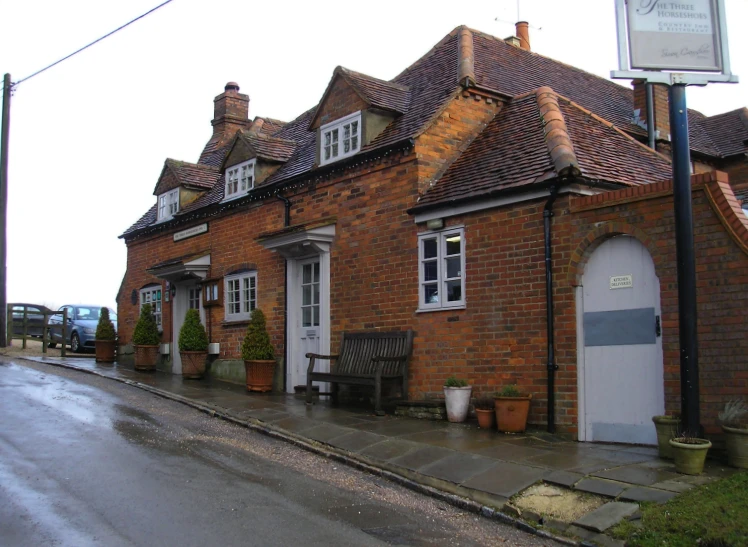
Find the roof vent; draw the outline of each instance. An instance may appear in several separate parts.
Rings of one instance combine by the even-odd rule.
[[[519,48],[520,46],[520,39],[516,36],[513,35],[506,38],[505,37],[505,42],[515,47]]]

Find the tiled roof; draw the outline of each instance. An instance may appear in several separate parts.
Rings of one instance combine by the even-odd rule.
[[[410,99],[410,93],[407,87],[394,83],[382,80],[341,67],[339,67],[340,72],[346,75],[349,82],[356,89],[368,103],[372,106],[402,114],[408,110]]]
[[[420,199],[414,210],[461,201],[537,184],[555,178],[565,170],[576,168],[583,179],[631,185],[639,185],[670,177],[671,165],[669,161],[585,109],[558,95],[551,109],[545,103],[548,97],[556,95],[549,88],[542,88],[536,92],[513,99],[494,119],[445,173],[441,179]]]
[[[710,136],[723,156],[729,156],[742,154],[748,151],[748,108],[742,108],[733,111],[709,117],[704,118],[701,122],[704,129]]]
[[[282,162],[286,162],[293,154],[297,144],[293,141],[276,137],[270,137],[263,133],[256,133],[245,131],[241,135],[257,154],[259,158]]]
[[[576,68],[508,44],[504,41],[477,31],[471,31],[473,38],[474,73],[477,85],[510,97],[526,94],[546,85],[558,93],[629,133],[644,136],[642,128],[633,123],[633,93],[631,89]],[[458,39],[469,35],[459,27],[446,36],[426,54],[390,82],[380,80],[344,69],[339,69],[353,86],[373,104],[398,112],[403,111],[371,142],[362,148],[361,153],[394,145],[416,137],[428,127],[445,105],[458,92],[458,72],[459,68]],[[316,106],[286,124],[263,117],[260,131],[272,137],[295,142],[296,146],[286,163],[265,181],[266,185],[277,184],[311,172],[315,158],[315,132],[309,130]],[[714,143],[717,139],[717,131],[706,132],[702,114],[689,110],[691,146],[696,151],[720,157],[720,150]],[[219,140],[211,138],[200,157],[199,164],[221,166],[227,147],[218,148]],[[223,184],[218,183],[181,214],[220,202],[223,196]],[[501,141],[506,153],[519,160],[516,165],[528,164],[528,158],[519,158],[510,150],[512,143]],[[533,180],[532,170],[542,169],[539,164],[529,161],[530,171],[524,179]],[[614,175],[612,166],[609,172],[600,173],[601,177]],[[585,170],[592,175],[595,170],[589,163]],[[520,107],[513,103],[505,114]],[[538,137],[518,135],[520,140]],[[608,127],[605,131],[621,135]],[[133,226],[124,236],[137,230]],[[573,139],[576,146],[584,146]]]
[[[123,233],[121,237],[126,236],[131,233],[147,227],[154,223],[157,218],[157,205],[155,202],[150,209],[135,223]]]
[[[180,184],[200,188],[209,189],[213,187],[220,176],[218,168],[213,166],[194,164],[171,159],[167,159],[166,164],[175,174]]]

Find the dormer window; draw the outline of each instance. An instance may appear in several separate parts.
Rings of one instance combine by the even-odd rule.
[[[158,214],[157,219],[159,222],[169,220],[179,211],[179,190],[178,188],[159,195],[158,200]]]
[[[254,188],[254,178],[255,160],[253,159],[233,166],[226,169],[226,183],[224,199],[229,200],[242,196]]]
[[[360,111],[341,119],[321,126],[320,131],[320,165],[325,165],[356,154],[360,150],[361,138],[361,113]]]

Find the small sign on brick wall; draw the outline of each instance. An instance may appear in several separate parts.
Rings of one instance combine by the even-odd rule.
[[[173,239],[175,242],[202,234],[208,232],[208,226],[207,222],[197,226],[192,227],[188,229],[177,232],[173,235]]]
[[[633,287],[633,277],[630,273],[629,275],[611,276],[610,279],[610,289],[612,290],[616,289],[631,288]]]

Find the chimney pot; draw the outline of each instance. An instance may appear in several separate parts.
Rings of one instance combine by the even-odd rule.
[[[234,82],[228,82],[225,87],[225,91],[231,91],[238,92],[240,89],[238,83]]]
[[[531,51],[530,43],[529,30],[529,26],[528,22],[524,21],[516,22],[516,35],[519,39],[520,43],[520,48],[527,51]]]

